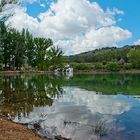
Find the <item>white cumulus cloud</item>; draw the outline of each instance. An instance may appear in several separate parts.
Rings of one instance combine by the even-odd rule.
[[[107,10],[108,14],[114,15],[118,14],[116,15],[123,15],[124,13],[125,12],[116,8],[110,9],[109,7]]]
[[[136,45],[140,45],[140,39],[138,40],[134,43]]]
[[[44,13],[40,13],[37,18],[34,18],[28,15],[25,8],[19,7],[15,8],[15,12],[16,14],[7,22],[12,24],[10,25],[20,30],[23,28],[28,28],[31,33],[35,36],[39,36],[48,38],[48,37],[53,39],[56,45],[60,46],[65,52],[65,54],[74,54],[82,52],[100,48],[105,47],[111,47],[117,45],[118,42],[122,41],[131,37],[131,32],[129,32],[129,31],[116,26],[116,22],[115,17],[116,14],[124,14],[123,11],[117,9],[117,8],[112,10],[108,9],[105,11],[101,8],[99,4],[95,2],[90,2],[87,0],[58,0],[57,2],[53,2],[50,4],[50,8],[45,12]]]
[[[68,47],[69,48],[69,52],[68,53],[72,54],[81,52],[90,51],[95,49],[99,49],[99,48],[116,46],[117,43],[125,39],[130,37],[131,35],[131,34],[128,30],[124,30],[118,27],[112,26],[110,27],[103,27],[97,30],[93,29],[86,33],[85,36],[78,37],[72,40],[61,40],[56,43],[59,47],[59,45],[63,47],[63,51],[64,49],[66,53],[67,52],[67,48]]]

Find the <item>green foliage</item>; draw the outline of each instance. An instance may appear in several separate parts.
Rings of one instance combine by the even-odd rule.
[[[134,68],[140,68],[140,45],[134,45],[130,46],[125,46],[121,48],[114,48],[116,47],[109,48],[105,48],[92,51],[79,54],[71,56],[66,57],[67,62],[84,63],[91,63],[95,65],[94,69],[95,68],[97,70],[102,70],[117,71],[121,68],[122,69],[128,70]]]
[[[34,38],[35,52],[35,54],[34,58],[35,56],[34,65],[35,65],[39,68],[37,69],[44,70],[45,68],[45,55],[47,54],[47,50],[51,45],[52,47],[53,43],[51,39],[39,38]]]
[[[53,47],[55,46],[51,47],[47,53],[47,58],[45,59],[49,62],[46,64],[53,66],[53,70],[54,69],[58,67],[61,67],[59,68],[63,67],[64,59],[63,54],[64,54],[62,50],[63,49],[61,49],[57,47]]]
[[[133,49],[131,49],[128,54],[129,55],[127,55],[129,60],[132,64],[134,68],[140,68],[140,48],[136,48],[138,49],[135,48]]]
[[[35,66],[34,62],[35,64],[35,51],[34,40],[32,36],[27,29],[26,32],[24,30],[22,31],[25,39],[25,53],[26,57],[25,60],[26,58],[26,63],[30,66],[34,67]]]
[[[111,48],[105,48],[92,51],[79,54],[71,56],[68,57],[68,60],[73,62],[84,63],[101,63],[105,62],[103,63],[114,61],[119,61],[122,57],[125,61],[126,63],[127,61],[127,54],[131,48],[130,46],[124,46],[126,47],[118,48],[113,47]]]
[[[9,48],[13,47],[12,48],[11,57],[10,59],[12,59],[12,62],[9,63],[9,65],[12,65],[13,62],[13,66],[17,68],[15,69],[19,69],[22,65],[23,67],[25,56],[25,39],[21,33],[13,29],[13,30],[9,32],[11,35],[12,36],[8,37],[8,39],[11,38],[11,42],[9,42],[9,43],[13,42],[12,43],[11,47],[9,44]]]
[[[114,62],[111,62],[107,64],[107,69],[110,71],[115,71],[113,72],[118,71],[119,71],[120,67],[119,67],[118,63]]]
[[[98,69],[96,70],[100,69],[104,69],[106,67],[101,63],[96,63],[95,65],[95,69]]]
[[[5,68],[11,69],[20,69],[26,65],[29,69],[30,65],[32,68],[37,68],[40,70],[45,70],[49,67],[53,65],[54,66],[58,65],[62,65],[63,61],[63,54],[62,50],[58,48],[52,47],[53,43],[54,42],[50,39],[42,38],[33,38],[33,37],[29,32],[28,30],[23,29],[22,32],[17,31],[17,30],[6,27],[4,23],[2,21],[0,24],[0,37],[1,35],[0,42],[0,66],[4,65]]]
[[[89,70],[90,69],[90,65],[85,63],[86,64],[82,63],[73,63],[71,64],[74,69],[79,70]]]
[[[25,40],[20,32],[19,32],[14,29],[10,29],[6,28],[7,27],[3,24],[1,24],[0,33],[1,38],[0,42],[1,46],[0,44],[0,48],[2,51],[3,58],[3,62],[6,68],[8,66],[16,67],[16,69],[17,69],[22,66],[24,62],[25,52]]]

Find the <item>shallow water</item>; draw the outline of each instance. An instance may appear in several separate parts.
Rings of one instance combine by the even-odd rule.
[[[53,139],[57,135],[61,135],[68,138],[72,138],[72,140],[139,140],[140,134],[140,90],[140,75],[121,75],[113,74],[111,75],[77,75],[70,77],[60,76],[60,77],[44,75],[30,75],[8,76],[1,76],[0,85],[0,113],[7,115],[15,121],[22,123],[29,123],[28,127],[31,128],[35,127],[33,124],[39,123],[38,133],[49,137]]]

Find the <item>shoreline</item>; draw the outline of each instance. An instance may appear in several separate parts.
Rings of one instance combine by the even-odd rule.
[[[26,127],[27,124],[22,124],[14,122],[6,117],[7,116],[0,115],[0,140],[53,140],[46,137],[48,136],[42,136],[38,134],[37,133],[36,129],[31,129],[27,128],[27,125]],[[54,139],[59,140],[70,140],[72,139],[68,139],[59,135],[54,137],[56,138]]]
[[[122,70],[114,72],[112,71],[105,71],[99,70],[97,71],[98,70],[92,71],[84,71],[80,70],[78,71],[74,71],[74,74],[140,74],[140,70],[132,69],[134,70]]]
[[[140,68],[139,70],[137,69],[133,69],[131,70],[122,70],[114,72],[112,71],[100,70],[96,71],[98,70],[74,70],[73,74],[75,75],[80,74],[140,74]],[[54,72],[50,71],[0,71],[0,75],[13,75],[28,74],[26,75],[30,74],[28,75],[33,74],[39,74],[37,75],[46,74],[54,74]]]
[[[5,117],[0,115],[0,139],[3,140],[26,140],[24,139],[29,140],[50,140],[44,137],[40,136],[32,130],[29,129],[25,126],[24,125],[15,123]]]

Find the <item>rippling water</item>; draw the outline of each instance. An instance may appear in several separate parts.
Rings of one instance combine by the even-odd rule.
[[[44,75],[29,75],[7,76],[1,76],[0,87],[0,113],[10,116],[14,121],[22,123],[29,123],[28,127],[31,128],[35,127],[33,124],[39,123],[38,133],[41,135],[44,135],[54,139],[54,136],[61,135],[68,138],[72,138],[72,140],[140,140],[140,99],[139,101],[140,93],[140,75],[119,75],[113,74],[111,75],[76,75],[72,77],[68,77],[60,76],[60,77]]]

